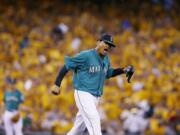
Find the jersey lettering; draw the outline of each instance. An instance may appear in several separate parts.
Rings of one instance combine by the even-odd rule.
[[[107,73],[107,68],[105,66],[104,70],[105,76]]]
[[[100,71],[100,66],[90,66],[89,69],[89,73],[101,72]]]
[[[18,98],[14,96],[10,96],[6,98],[6,102],[9,101],[13,101],[18,102]]]

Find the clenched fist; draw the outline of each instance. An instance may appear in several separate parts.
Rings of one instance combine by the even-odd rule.
[[[58,85],[53,85],[52,90],[51,88],[51,93],[55,95],[59,95],[60,93],[60,87],[56,86]]]

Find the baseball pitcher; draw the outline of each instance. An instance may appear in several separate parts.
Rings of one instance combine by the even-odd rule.
[[[83,135],[83,131],[87,128],[90,135],[102,135],[101,130],[100,118],[98,112],[97,107],[99,101],[99,97],[102,96],[103,92],[103,87],[105,80],[118,75],[122,74],[126,74],[128,82],[130,82],[130,80],[134,72],[134,69],[132,65],[128,66],[124,68],[117,68],[115,69],[111,67],[110,61],[108,55],[109,50],[113,47],[115,47],[115,45],[113,41],[112,36],[108,34],[103,34],[97,42],[97,44],[96,48],[88,50],[83,51],[77,54],[73,57],[70,57],[66,56],[65,59],[65,63],[64,65],[59,72],[56,79],[55,84],[52,89],[52,93],[56,95],[60,94],[60,86],[63,79],[66,74],[71,69],[74,73],[73,78],[74,90],[75,88],[74,94],[75,100],[78,110],[78,111],[74,125],[71,130],[66,134],[69,135]]]

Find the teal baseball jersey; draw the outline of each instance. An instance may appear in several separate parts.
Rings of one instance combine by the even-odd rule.
[[[74,71],[73,80],[74,88],[81,91],[85,91],[90,93],[96,96],[101,96],[103,93],[103,88],[105,80],[111,77],[114,69],[111,67],[110,63],[109,58],[107,55],[103,57],[101,57],[95,49],[91,49],[89,50],[83,51],[79,53],[73,57],[70,57],[66,56],[65,59],[65,65],[67,69],[71,69]]]
[[[4,94],[4,101],[6,110],[11,111],[13,111],[18,110],[19,104],[24,101],[24,97],[19,90],[12,90],[14,91],[7,90]]]

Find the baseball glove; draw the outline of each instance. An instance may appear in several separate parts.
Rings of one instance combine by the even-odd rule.
[[[132,66],[134,65],[130,65],[124,69],[125,71],[128,83],[130,83],[130,81],[135,71],[134,67]]]
[[[14,123],[18,122],[20,118],[20,114],[18,113],[14,115],[11,119],[12,122]]]

